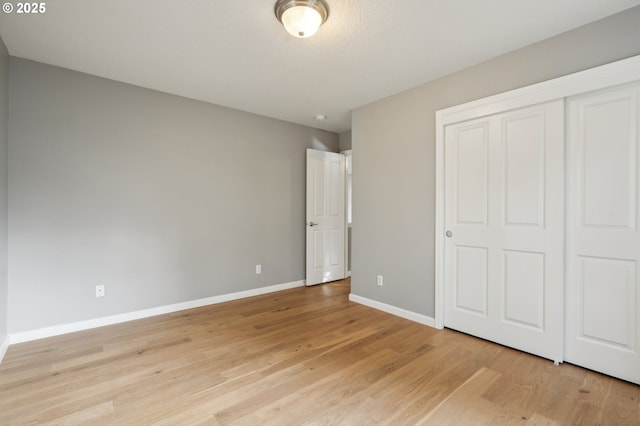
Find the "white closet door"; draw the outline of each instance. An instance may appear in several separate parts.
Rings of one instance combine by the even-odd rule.
[[[568,99],[568,174],[569,178],[567,282],[566,331],[566,360],[570,362],[636,383],[640,383],[640,285],[639,270],[640,255],[639,204],[640,170],[640,139],[640,83],[608,89]]]
[[[562,361],[564,249],[564,106],[561,100],[475,120],[449,125],[445,129],[445,224],[449,237],[445,239],[445,298],[444,321],[445,326],[557,361]]]

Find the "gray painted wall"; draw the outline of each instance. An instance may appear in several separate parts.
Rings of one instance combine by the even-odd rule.
[[[354,198],[352,272],[352,293],[428,316],[434,316],[434,237],[435,215],[435,112],[441,109],[640,54],[640,6],[627,11],[513,52],[413,89],[357,109],[353,112],[352,133],[354,157],[353,193]],[[376,275],[384,275],[384,287],[376,286]]]
[[[9,80],[9,55],[2,39],[0,37],[0,344],[5,340],[8,333],[7,328],[8,302],[7,265],[7,218],[8,212],[7,208],[8,188],[7,180],[8,168],[7,156],[8,152],[8,118],[9,92],[8,88]]]
[[[9,332],[18,332],[300,280],[305,278],[305,151],[309,148],[338,151],[338,135],[29,61],[12,57],[10,61],[9,254]],[[105,284],[106,298],[95,298],[95,285]],[[255,264],[262,264],[262,275],[255,275]]]
[[[349,131],[346,131],[339,134],[339,150],[342,151],[351,150],[352,148],[352,133],[349,129]]]

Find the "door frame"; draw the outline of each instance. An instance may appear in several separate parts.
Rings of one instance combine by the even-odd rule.
[[[345,250],[345,278],[351,277],[351,271],[349,262],[350,252],[349,247],[351,243],[350,232],[351,228],[351,224],[349,221],[349,212],[352,211],[352,203],[349,198],[349,190],[352,190],[349,180],[349,176],[353,174],[349,172],[349,168],[352,167],[352,149],[350,149],[339,152],[345,156],[345,236],[344,240]]]
[[[640,75],[640,55],[539,83],[441,110],[436,112],[436,182],[435,245],[435,328],[444,329],[445,277],[444,263],[445,249],[445,161],[445,129],[447,125],[537,104],[543,103],[638,80]]]

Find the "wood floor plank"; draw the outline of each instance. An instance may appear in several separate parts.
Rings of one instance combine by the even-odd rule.
[[[112,401],[108,401],[82,410],[78,410],[68,415],[54,419],[48,422],[40,423],[43,425],[69,425],[90,424],[94,422],[96,418],[101,417],[114,411]]]
[[[11,346],[0,366],[0,424],[183,425],[321,425],[501,424],[535,425],[540,424],[640,424],[640,391],[638,386],[568,364],[555,366],[549,361],[450,330],[437,330],[348,301],[349,279],[319,286],[299,288]]]
[[[417,424],[419,425],[432,424],[449,424],[453,425],[476,424],[484,419],[493,422],[496,416],[496,407],[487,400],[482,398],[482,394],[497,380],[499,379],[501,374],[486,368],[482,367],[472,376],[450,395],[445,399]]]

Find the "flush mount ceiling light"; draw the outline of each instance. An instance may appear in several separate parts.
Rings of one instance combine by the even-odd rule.
[[[300,38],[305,38],[313,36],[327,19],[329,14],[329,8],[327,4],[324,0],[278,0],[275,4],[274,10],[277,18],[292,36]]]

